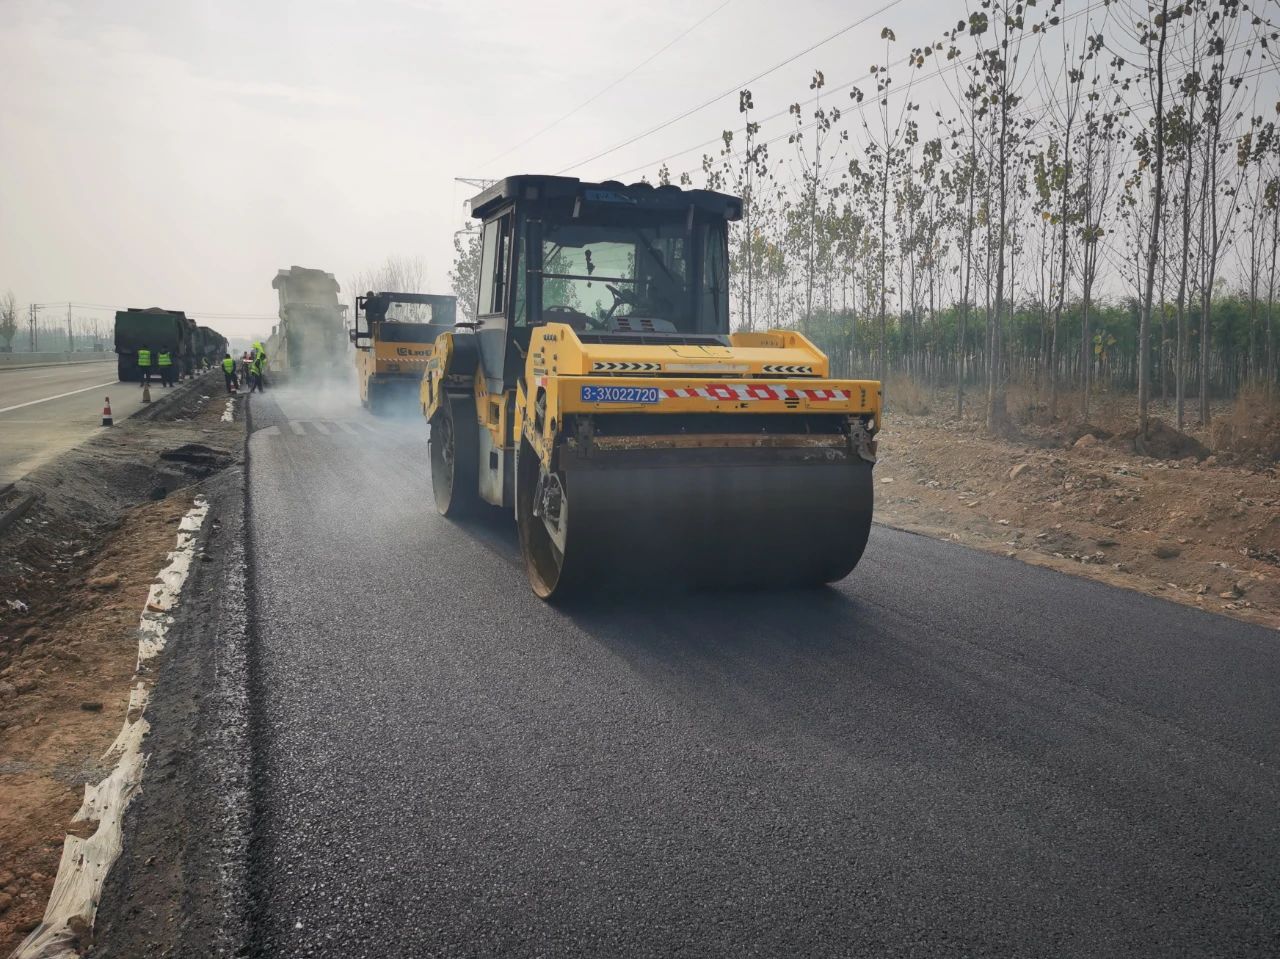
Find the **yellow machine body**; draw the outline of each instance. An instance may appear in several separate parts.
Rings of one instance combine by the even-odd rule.
[[[723,415],[816,412],[868,419],[878,429],[881,401],[881,388],[877,381],[829,379],[829,360],[802,335],[789,331],[731,334],[729,347],[584,345],[567,325],[551,324],[533,333],[525,378],[515,404],[516,420],[540,459],[549,464],[559,430],[568,414],[611,414],[634,412],[650,416],[707,413]],[[637,437],[615,436],[595,440],[606,448],[710,447],[746,443],[757,445],[827,442],[827,437],[769,436],[667,432],[660,431]],[[539,427],[530,402],[541,393],[545,396],[545,414]],[[602,400],[584,398],[584,385],[602,390]]]
[[[404,342],[387,342],[378,338],[382,323],[374,323],[370,325],[369,347],[355,350],[355,364],[360,400],[366,406],[370,405],[371,397],[376,401],[379,390],[394,391],[411,395],[416,392],[422,380],[428,360],[436,349],[433,342],[408,343]]]

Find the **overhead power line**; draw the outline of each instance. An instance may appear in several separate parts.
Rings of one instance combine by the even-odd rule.
[[[587,99],[534,133],[484,164],[486,168],[531,142],[591,104],[643,68],[729,5],[734,0],[724,0],[719,5],[669,41],[649,56]]]
[[[775,64],[767,69],[734,85],[725,91],[678,115],[589,157],[565,167],[556,173],[560,175],[602,158],[641,140],[722,100],[737,93],[745,87],[786,66],[898,5],[903,0],[890,0],[879,8],[842,27],[821,40]]]
[[[81,310],[92,310],[120,311],[126,308],[114,305],[81,303],[73,301],[46,301],[29,305],[36,310],[55,308],[69,308]],[[210,312],[187,310],[182,310],[187,316],[210,319],[276,319],[279,314],[269,313],[260,313]]]
[[[721,134],[690,147],[666,155],[654,161],[638,164],[610,177],[610,179],[619,179],[637,171],[653,169],[662,163],[721,142],[724,138]],[[980,54],[974,54],[962,60],[943,64],[933,72],[919,79],[922,83],[979,60]],[[865,73],[851,81],[825,88],[822,95],[826,98],[874,78],[875,74]],[[1063,25],[1102,6],[1106,6],[1106,0],[1095,0],[1088,6],[1062,18]],[[869,94],[861,104],[842,110],[842,114],[861,113],[866,106],[874,102],[879,98]],[[755,121],[761,125],[791,113],[790,106]],[[907,56],[886,65],[883,69],[892,70],[908,63],[913,57]],[[771,143],[787,137],[793,130],[764,142]],[[803,126],[800,131],[811,129],[816,126],[816,122]],[[893,94],[905,88],[894,88]]]

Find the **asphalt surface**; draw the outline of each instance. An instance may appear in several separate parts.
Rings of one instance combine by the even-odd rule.
[[[1275,633],[1112,588],[877,526],[857,571],[835,589],[777,594],[604,597],[569,610],[544,606],[529,593],[506,515],[460,527],[434,513],[422,423],[376,421],[346,401],[278,390],[254,399],[249,478],[255,829],[249,864],[252,954],[266,956],[582,956],[1275,955],[1280,949],[1280,639]]]
[[[114,353],[111,360],[69,365],[51,365],[12,370],[0,369],[0,484],[11,482],[82,442],[101,427],[104,402],[109,396],[114,419],[122,419],[142,408],[141,389],[137,384],[118,383]]]

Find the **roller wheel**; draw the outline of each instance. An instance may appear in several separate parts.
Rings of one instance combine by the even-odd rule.
[[[476,420],[474,398],[468,397],[447,397],[431,421],[429,444],[433,493],[439,513],[444,516],[456,518],[474,513],[480,502],[478,491],[478,425]]]
[[[586,564],[581,544],[570,541],[568,494],[562,474],[543,476],[541,464],[532,447],[526,442],[521,445],[519,458],[516,497],[516,511],[520,542],[530,585],[537,596],[544,600],[553,601],[567,598],[577,587]],[[557,484],[556,495],[550,499],[558,502],[558,516],[564,527],[564,534],[558,538],[552,534],[545,514],[548,500],[544,490],[547,483]]]

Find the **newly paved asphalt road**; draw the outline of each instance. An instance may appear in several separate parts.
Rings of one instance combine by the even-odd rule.
[[[837,588],[809,593],[609,598],[565,611],[543,605],[528,592],[507,518],[459,527],[433,512],[422,424],[377,422],[340,400],[321,410],[307,394],[254,396],[250,478],[255,615],[256,835],[251,862],[256,956],[966,956],[1277,955],[1280,947],[1280,637],[1273,632],[930,540],[877,527],[861,567]]]
[[[141,407],[141,390],[138,384],[117,383],[115,355],[111,353],[110,359],[69,365],[51,365],[12,370],[0,368],[0,485],[15,480],[88,438],[101,426],[104,400],[110,397],[114,417],[121,420]]]

